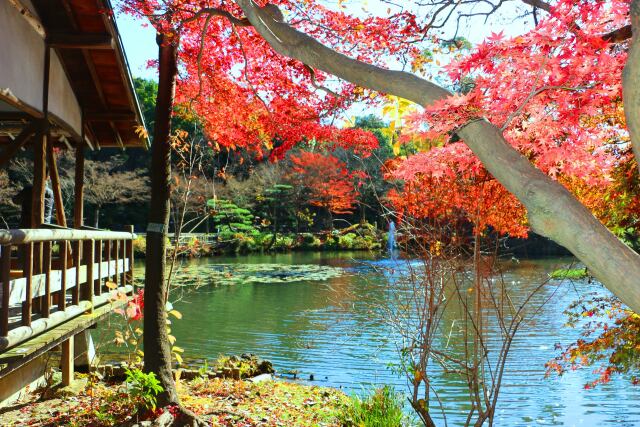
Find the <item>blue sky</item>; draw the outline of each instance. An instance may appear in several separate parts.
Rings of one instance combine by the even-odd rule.
[[[132,73],[136,77],[156,79],[156,74],[155,70],[147,68],[147,62],[152,59],[156,59],[158,54],[154,30],[149,26],[145,26],[144,22],[120,13],[117,17],[117,23],[125,49]],[[478,19],[459,33],[474,43],[479,43],[493,32],[504,30],[506,35],[518,35],[530,28],[524,28],[532,23],[530,18],[525,22],[519,20],[515,23],[508,17],[518,16],[521,11],[521,7],[508,2],[502,7],[501,12],[486,23]],[[372,6],[376,0],[368,1],[369,10],[376,10],[384,7],[378,14],[382,15],[386,14],[387,3],[380,6]],[[361,5],[361,2],[351,2],[352,4]]]
[[[145,25],[144,21],[120,13],[116,15],[117,23],[130,67],[133,76],[157,80],[157,73],[155,69],[147,67],[148,61],[157,59],[158,49],[155,39],[155,32],[151,26]],[[459,31],[459,35],[464,37],[473,43],[479,43],[493,32],[504,31],[505,35],[512,36],[521,34],[532,27],[531,19],[513,21],[512,16],[521,16],[522,7],[512,3],[507,3],[500,9],[501,13],[494,16],[487,22],[477,19],[470,25]],[[371,114],[381,115],[381,111],[363,103],[355,103],[345,112],[340,115],[339,120],[352,120],[353,117]],[[370,0],[368,9],[374,11],[376,15],[386,15],[388,3],[382,3],[378,6],[370,6],[377,0]],[[364,3],[354,1],[350,4],[359,6]],[[444,64],[447,58],[443,57],[440,61]],[[389,64],[389,68],[394,68],[393,64]],[[356,14],[363,12],[354,10]]]
[[[117,17],[117,23],[118,27],[132,73],[134,77],[156,78],[156,74],[155,70],[147,68],[147,61],[157,58],[158,53],[157,46],[155,42],[155,31],[149,26],[144,26],[142,21],[134,19],[130,16],[119,14]]]

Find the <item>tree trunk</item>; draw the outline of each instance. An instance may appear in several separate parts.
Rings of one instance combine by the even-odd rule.
[[[179,403],[171,368],[172,359],[167,330],[165,308],[168,292],[168,281],[166,275],[166,244],[170,210],[170,196],[171,152],[170,148],[171,118],[176,84],[178,40],[166,35],[159,34],[156,39],[159,46],[159,80],[156,104],[156,117],[152,150],[151,175],[151,193],[146,240],[144,325],[144,371],[155,373],[165,390],[158,397],[159,407]]]
[[[462,126],[458,133],[491,174],[526,206],[530,224],[533,230],[555,241],[568,249],[586,265],[596,278],[634,311],[640,312],[640,256],[624,244],[595,218],[592,213],[561,185],[542,172],[505,140],[501,131],[486,120],[479,119]],[[261,9],[251,0],[236,0],[254,27],[277,52],[361,86],[380,92],[395,95],[426,106],[451,95],[444,88],[410,73],[388,70],[350,58],[327,47],[283,22],[275,21],[268,12]],[[640,60],[627,63],[625,71],[625,98],[636,97],[626,87],[630,76],[636,78],[640,67]],[[634,25],[640,24],[640,0],[634,0],[631,9],[632,21]],[[629,126],[633,142],[638,136],[635,126]],[[640,120],[637,114],[630,120],[636,122]],[[631,99],[624,100],[631,103]]]

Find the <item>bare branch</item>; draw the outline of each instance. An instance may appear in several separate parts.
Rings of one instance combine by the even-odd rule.
[[[251,24],[247,18],[238,18],[233,15],[229,12],[225,10],[217,8],[204,8],[196,12],[192,17],[184,19],[181,24],[183,25],[197,20],[206,15],[213,16],[217,16],[226,18],[233,24],[240,27],[244,27],[251,26]]]
[[[546,91],[553,90],[574,91],[578,91],[588,89],[592,86],[580,86],[576,87],[560,86],[544,86],[532,91],[531,91],[519,107],[509,115],[500,129],[504,131],[512,120],[519,115],[529,102],[536,96]]]
[[[319,90],[321,90],[339,99],[341,96],[335,92],[330,89],[318,84],[316,77],[315,70],[309,66],[305,64],[304,65],[305,68],[310,74],[313,87]]]
[[[534,7],[535,8],[543,10],[547,12],[551,12],[551,4],[541,0],[521,0],[523,3]]]
[[[255,97],[262,103],[266,110],[269,114],[272,113],[268,105],[265,100],[261,97],[251,81],[249,75],[249,64],[245,49],[244,50],[244,45],[241,38],[236,29],[235,24],[232,28],[234,34],[238,40],[239,44],[240,44],[241,52],[243,56],[244,64],[244,76],[246,81]]]
[[[620,43],[627,40],[631,39],[632,35],[632,25],[627,25],[625,26],[610,32],[601,37],[606,41],[612,43]]]

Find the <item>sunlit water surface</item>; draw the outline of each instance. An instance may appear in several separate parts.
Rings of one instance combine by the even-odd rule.
[[[197,289],[183,294],[175,306],[184,316],[172,325],[173,333],[188,358],[195,361],[211,360],[222,354],[254,353],[271,361],[279,372],[297,371],[300,378],[314,377],[313,384],[340,387],[350,393],[359,393],[377,385],[392,384],[401,392],[407,392],[406,381],[387,366],[398,362],[397,340],[380,314],[386,305],[395,303],[390,296],[398,277],[407,267],[406,261],[395,264],[390,260],[377,260],[373,254],[344,253],[303,253],[247,256],[193,260],[185,263],[180,270],[183,280],[198,284]],[[583,280],[561,283],[551,281],[535,296],[532,304],[538,305],[547,300],[533,321],[523,326],[511,351],[499,400],[496,424],[502,426],[564,425],[569,426],[623,426],[640,425],[640,388],[631,386],[628,379],[617,379],[594,390],[584,390],[584,384],[593,377],[586,371],[574,371],[562,377],[545,378],[545,363],[557,355],[556,343],[567,344],[579,338],[580,330],[566,327],[563,311],[581,295],[592,292],[607,293],[599,284]],[[548,272],[571,263],[571,258],[507,262],[504,279],[516,301],[537,284],[548,280]],[[459,380],[438,373],[437,390],[446,408],[448,425],[461,425],[467,402],[466,385]],[[287,282],[286,265],[329,266],[312,271],[311,279]],[[253,270],[249,283],[235,283],[234,266],[244,271]],[[450,323],[456,318],[454,313],[444,320]]]

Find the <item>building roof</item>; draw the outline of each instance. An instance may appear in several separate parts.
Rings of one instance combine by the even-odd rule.
[[[22,17],[29,22],[32,31],[37,33],[40,25],[40,35],[52,49],[52,65],[60,65],[68,82],[59,83],[61,92],[55,92],[65,100],[54,99],[57,109],[50,107],[51,117],[54,123],[53,138],[58,144],[75,145],[79,139],[80,127],[64,114],[64,105],[71,105],[67,98],[75,98],[74,102],[80,114],[84,119],[87,138],[95,148],[112,147],[148,147],[148,142],[143,119],[133,85],[127,61],[114,18],[110,0],[31,0],[31,4],[25,1],[9,0],[14,8],[19,10],[16,5],[24,6],[27,10]],[[42,107],[38,108],[37,101],[22,102],[19,93],[9,95],[1,93],[3,88],[0,83],[0,112],[5,111],[4,116],[0,113],[0,120],[6,128],[25,126],[29,118],[19,115],[26,112],[30,117],[42,116]],[[64,93],[64,85],[68,85],[74,96]],[[25,60],[25,67],[32,65],[33,61]],[[0,77],[2,77],[2,65],[0,60]],[[30,83],[41,87],[41,82]],[[15,16],[10,19],[20,19],[19,15]],[[13,58],[19,62],[20,58]]]

